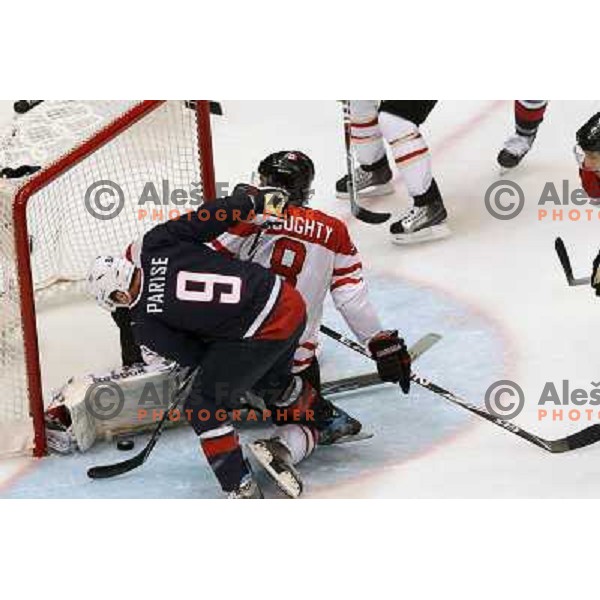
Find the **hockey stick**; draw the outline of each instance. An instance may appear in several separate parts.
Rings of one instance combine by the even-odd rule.
[[[144,449],[133,457],[124,461],[110,465],[92,467],[88,471],[88,477],[95,479],[111,478],[126,473],[139,467],[145,462],[152,451],[162,433],[164,426],[169,415],[178,405],[186,388],[197,371],[192,370],[178,387],[169,406],[163,415],[151,437]],[[337,393],[383,383],[377,373],[357,377],[344,379],[323,385],[323,393]],[[428,334],[416,342],[409,350],[414,361],[442,338],[435,334]]]
[[[328,382],[322,383],[322,391],[324,394],[331,395],[348,392],[385,384],[376,372],[357,376],[345,378]],[[414,362],[434,345],[441,340],[441,336],[434,333],[429,333],[421,338],[413,345],[408,350],[412,360]]]
[[[569,286],[589,285],[591,281],[591,278],[585,277],[576,278],[574,277],[570,259],[567,252],[565,245],[561,237],[557,237],[555,241],[555,249],[559,259]]]
[[[552,440],[546,440],[523,429],[512,423],[499,418],[483,409],[472,404],[462,399],[451,392],[413,372],[411,376],[411,381],[451,402],[504,429],[551,453],[560,453],[585,447],[600,441],[600,425],[593,425],[581,431],[563,438]],[[353,350],[366,356],[372,358],[366,349],[361,345],[347,338],[333,329],[323,325],[320,330],[325,334]]]
[[[184,392],[195,375],[198,369],[191,369],[180,384],[177,389],[171,402],[167,409],[163,414],[150,439],[142,451],[133,457],[124,461],[108,465],[92,467],[87,472],[88,477],[92,479],[100,479],[111,478],[131,471],[141,466],[146,461],[160,437],[162,433],[167,419],[170,413],[176,408],[184,394]]]
[[[350,100],[343,100],[344,128],[344,132],[346,152],[346,159],[348,174],[348,190],[352,214],[358,219],[364,222],[372,224],[379,224],[387,221],[391,217],[391,213],[380,213],[367,210],[358,203],[358,197],[355,179],[355,163],[352,149],[351,130]]]

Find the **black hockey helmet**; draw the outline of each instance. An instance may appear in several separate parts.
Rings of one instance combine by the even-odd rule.
[[[584,151],[596,152],[600,152],[600,111],[592,117],[577,131],[576,138],[578,146]]]
[[[262,185],[277,187],[284,189],[289,193],[291,202],[302,205],[307,203],[310,197],[312,185],[315,174],[315,169],[312,161],[305,153],[298,151],[280,151],[271,154],[262,160],[258,168],[258,172],[261,177]]]

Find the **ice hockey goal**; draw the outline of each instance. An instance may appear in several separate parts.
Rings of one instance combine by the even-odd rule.
[[[36,313],[44,302],[59,301],[78,290],[92,260],[99,253],[121,253],[129,242],[143,231],[172,215],[171,210],[185,211],[197,204],[198,197],[211,198],[215,196],[209,109],[208,101],[45,101],[18,118],[0,135],[0,168],[9,178],[0,179],[0,455],[32,450],[37,457],[45,453],[44,405]],[[145,192],[145,199],[161,197],[162,206],[147,202],[142,206],[153,209],[151,218],[140,214],[140,199]],[[176,189],[180,190],[176,206],[168,204],[164,197]],[[24,166],[42,168],[22,178],[18,168]]]

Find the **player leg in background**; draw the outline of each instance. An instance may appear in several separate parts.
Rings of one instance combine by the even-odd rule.
[[[289,381],[294,352],[305,323],[286,339],[249,339],[220,341],[213,343],[202,360],[200,372],[197,376],[185,404],[185,414],[200,440],[200,444],[206,458],[222,488],[231,498],[242,499],[261,498],[262,494],[254,479],[249,465],[244,456],[237,433],[226,410],[248,391],[256,386],[258,382],[267,378],[270,382]],[[281,395],[281,391],[274,387],[272,392]]]
[[[544,118],[548,102],[547,100],[517,100],[514,105],[515,121],[515,134],[509,137],[505,142],[498,155],[497,160],[500,166],[504,169],[510,169],[516,167],[522,160],[530,150],[535,140],[539,128]]]
[[[341,438],[358,434],[362,427],[361,423],[323,397],[321,390],[320,369],[316,357],[307,368],[295,375],[282,396],[266,401],[274,413],[274,422],[278,427],[275,435],[270,438],[257,440],[248,445],[251,452],[284,493],[296,499],[302,492],[304,486],[295,466],[311,455],[317,445],[330,445]],[[293,419],[282,418],[277,409],[286,411]]]
[[[391,182],[393,175],[388,162],[378,119],[379,100],[351,100],[350,104],[351,116],[351,130],[352,142],[359,165],[355,173],[355,181],[358,194],[362,197],[371,197],[384,195],[392,193],[394,189]],[[336,182],[336,195],[340,198],[348,198],[348,173]]]
[[[394,242],[402,244],[444,238],[450,233],[446,223],[447,213],[436,181],[432,174],[431,156],[426,142],[419,128],[435,106],[436,101],[428,100],[405,101],[401,100],[383,100],[380,106],[379,124],[384,137],[390,145],[394,160],[413,202],[412,208],[391,225],[390,230]]]

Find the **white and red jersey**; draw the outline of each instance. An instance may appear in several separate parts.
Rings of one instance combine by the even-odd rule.
[[[336,306],[357,338],[363,342],[382,329],[380,321],[368,297],[367,287],[363,277],[361,259],[343,222],[320,211],[305,207],[291,206],[283,221],[268,221],[260,225],[252,223],[238,223],[209,244],[215,250],[246,260],[250,260],[270,269],[295,286],[304,299],[307,309],[307,325],[294,359],[294,370],[299,371],[311,364],[317,346],[318,336],[326,293],[330,291]]]

